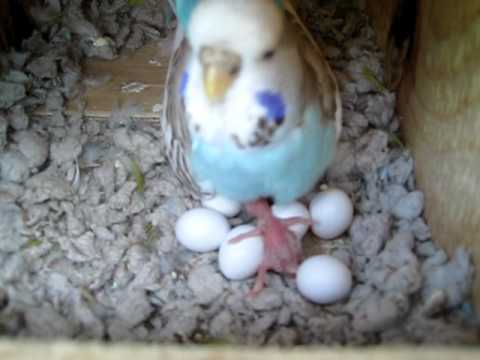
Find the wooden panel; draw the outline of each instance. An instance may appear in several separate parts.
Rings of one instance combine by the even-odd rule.
[[[136,114],[139,117],[149,117],[158,118],[161,112],[153,111],[154,106],[161,107],[163,100],[163,93],[164,85],[168,63],[168,58],[163,57],[159,58],[160,49],[157,43],[150,43],[141,49],[114,61],[93,60],[86,63],[85,71],[87,76],[92,75],[96,76],[111,75],[111,80],[102,86],[95,88],[90,88],[85,95],[85,99],[87,102],[87,115],[100,117],[109,116],[113,106],[118,102],[121,103],[130,102],[137,103],[143,106],[143,112]],[[122,92],[122,86],[136,82],[146,85],[145,89],[139,92]]]
[[[385,50],[387,47],[387,43],[394,17],[398,7],[400,0],[384,0],[380,2],[377,0],[367,0],[367,7],[366,9],[371,21],[373,27],[375,31],[377,38],[378,45]]]
[[[35,343],[24,341],[0,341],[0,359],[5,360],[24,360],[37,359],[60,360],[128,360],[132,359],[153,360],[181,360],[185,359],[197,360],[295,360],[316,359],[335,360],[339,359],[346,360],[415,360],[475,360],[480,358],[480,347],[475,347],[393,347],[380,346],[376,347],[350,348],[346,347],[341,348],[317,347],[308,348],[284,349],[267,348],[215,347],[200,346],[194,347],[185,345],[173,346],[151,346],[137,344],[111,345],[88,343]]]
[[[401,125],[408,145],[412,150],[415,158],[415,166],[419,187],[426,193],[426,216],[432,229],[434,239],[450,251],[461,245],[472,249],[478,270],[480,263],[480,63],[480,1],[476,0],[453,1],[449,0],[420,0],[416,38],[411,62],[399,93],[399,108],[403,117]],[[475,289],[477,309],[480,310],[480,276],[476,276]]]
[[[130,103],[142,105],[143,110],[132,115],[137,118],[149,118],[158,119],[161,114],[164,84],[168,65],[168,59],[165,55],[165,48],[160,47],[160,43],[153,42],[136,51],[132,52],[112,61],[95,59],[88,59],[83,66],[86,78],[99,79],[110,77],[108,81],[99,86],[88,87],[82,99],[86,101],[86,107],[85,114],[91,117],[108,118],[115,106]],[[143,84],[145,88],[138,92],[122,92],[122,86],[133,83]],[[45,109],[37,109],[37,115],[49,115]],[[69,104],[69,109],[76,108],[75,103]]]

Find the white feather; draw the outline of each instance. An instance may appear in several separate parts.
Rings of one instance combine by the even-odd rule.
[[[266,39],[272,39],[276,37],[280,28],[268,25],[268,21],[283,21],[276,19],[280,11],[273,1],[264,0],[229,2],[218,0],[208,0],[201,3],[206,7],[200,8],[194,12],[191,29],[193,47],[203,45],[215,46],[219,38],[224,38],[223,43],[230,42],[242,61],[241,70],[228,92],[223,102],[211,104],[205,94],[202,75],[202,67],[197,53],[193,52],[188,66],[189,80],[186,91],[186,109],[190,119],[190,130],[197,128],[201,137],[208,142],[218,144],[224,141],[230,141],[233,134],[244,144],[248,143],[257,129],[259,120],[267,110],[258,104],[257,95],[261,90],[281,93],[286,106],[286,114],[284,124],[276,130],[272,142],[280,141],[296,124],[301,117],[303,94],[302,84],[303,69],[297,47],[289,47],[282,43],[275,46],[275,55],[269,61],[262,61],[261,56],[265,48]],[[227,27],[221,31],[207,31],[218,15],[217,11],[222,11],[224,22],[236,26],[237,32]],[[262,35],[255,34],[247,38],[243,29],[262,31]]]
[[[283,33],[284,25],[282,13],[273,0],[243,0],[239,1],[211,0],[204,0],[199,2],[190,20],[188,32],[192,47],[195,52],[205,45],[215,45],[244,55],[244,60],[256,58],[264,52],[269,50],[277,44]]]

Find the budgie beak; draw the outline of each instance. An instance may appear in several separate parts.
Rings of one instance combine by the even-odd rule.
[[[204,89],[208,99],[212,102],[218,102],[223,100],[230,87],[231,87],[239,71],[241,61],[239,56],[229,51],[222,49],[210,47],[203,50],[200,56],[203,69],[203,75]]]
[[[223,100],[228,90],[231,86],[235,77],[226,69],[222,66],[212,64],[204,66],[204,86],[206,94],[208,98],[211,102],[215,102]]]

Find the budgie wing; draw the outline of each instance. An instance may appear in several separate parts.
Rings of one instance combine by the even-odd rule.
[[[176,32],[174,43],[173,52],[168,65],[164,95],[163,115],[161,121],[161,126],[165,144],[166,151],[166,155],[172,169],[181,183],[186,187],[192,197],[198,199],[200,195],[200,189],[192,177],[187,156],[187,152],[191,145],[190,135],[188,129],[185,109],[179,92],[181,79],[183,74],[190,51],[190,47],[184,35],[182,28],[178,26]]]
[[[342,126],[342,109],[338,85],[335,77],[321,49],[297,13],[295,5],[295,0],[284,0],[284,5],[286,12],[288,27],[287,31],[295,32],[300,53],[304,63],[306,73],[305,80],[305,90],[306,102],[313,101],[319,101],[321,108],[323,112],[321,121],[334,122],[338,141]]]

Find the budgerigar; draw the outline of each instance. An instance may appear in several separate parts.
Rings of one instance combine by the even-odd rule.
[[[257,272],[257,278],[251,293],[256,294],[263,288],[267,270],[294,274],[302,255],[300,241],[287,227],[308,220],[297,218],[281,220],[273,215],[270,206],[272,202],[285,204],[300,198],[313,189],[333,159],[341,127],[341,104],[336,80],[321,51],[300,20],[290,1],[270,0],[177,0],[176,8],[180,24],[177,35],[175,50],[170,62],[166,85],[163,127],[170,162],[180,179],[194,190],[207,190],[246,205],[246,211],[257,218],[257,229],[230,241],[239,241],[253,235],[262,235],[264,240],[264,259]]]

